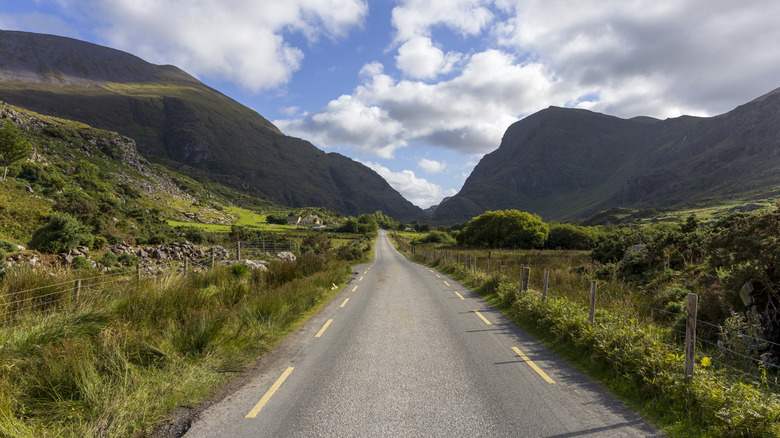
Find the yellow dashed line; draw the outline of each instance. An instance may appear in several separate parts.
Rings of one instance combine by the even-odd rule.
[[[492,325],[491,322],[486,319],[479,311],[475,310],[474,309],[474,313],[480,318],[488,325]]]
[[[532,361],[520,350],[516,347],[512,347],[513,350],[533,369],[546,381],[550,384],[555,384],[555,381],[552,379],[543,371]]]
[[[350,298],[346,298],[340,306],[340,308],[346,307],[345,306],[347,303],[349,299]]]
[[[260,411],[264,406],[281,386],[294,369],[294,367],[288,367],[280,377],[276,381],[249,413],[244,417],[250,419],[255,418]]]
[[[461,294],[456,291],[454,293],[462,300],[466,299],[461,295]]]
[[[357,284],[352,290],[352,292],[355,292],[358,287]]]
[[[362,281],[364,277],[362,275],[359,280],[360,281]]]
[[[328,327],[333,321],[333,319],[329,319],[323,326],[320,330],[315,336],[315,338],[318,338],[322,336],[322,335]]]
[[[446,281],[444,281],[444,284],[449,287],[451,285]]]

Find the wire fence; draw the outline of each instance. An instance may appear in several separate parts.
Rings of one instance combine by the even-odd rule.
[[[163,275],[186,274],[191,271],[202,271],[211,269],[222,263],[238,262],[249,259],[264,259],[274,254],[297,249],[297,245],[290,239],[263,238],[253,241],[238,241],[223,247],[213,247],[206,252],[207,256],[202,258],[187,258],[159,265],[138,266],[134,269],[124,269],[100,275],[49,283],[44,280],[38,280],[47,284],[0,294],[0,327],[16,324],[37,315],[62,309],[65,305],[78,302],[94,295],[105,295],[125,291],[131,291],[144,278]],[[7,268],[3,274],[8,275]]]
[[[684,317],[691,318],[685,313],[675,312],[633,302],[631,306],[632,313],[627,316],[655,329],[648,331],[654,342],[662,342],[669,350],[686,356],[686,344],[693,344],[700,359],[707,357],[711,366],[736,373],[752,383],[769,386],[773,391],[780,391],[780,369],[776,358],[780,357],[780,344],[757,336],[751,336],[743,330],[735,330],[693,317],[692,322],[695,334],[691,339],[689,330],[674,323]],[[490,258],[480,258],[472,254],[441,250],[434,251],[417,248],[402,241],[398,241],[399,247],[414,257],[427,262],[432,262],[462,270],[466,273],[484,278],[508,273],[510,266],[499,261],[494,261],[492,267]],[[547,287],[549,271],[544,273],[543,297],[559,296],[566,298],[574,294],[585,294],[591,291],[555,290]],[[520,270],[513,268],[515,273],[520,272],[520,290],[528,289],[530,268],[521,266]],[[590,314],[597,315],[596,302],[597,294],[594,283]],[[672,322],[666,324],[659,324],[657,319],[665,319]],[[694,364],[694,355],[685,358]],[[536,272],[537,279],[543,276]]]

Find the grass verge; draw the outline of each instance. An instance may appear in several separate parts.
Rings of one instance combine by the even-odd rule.
[[[143,436],[151,432],[157,423],[178,406],[196,404],[204,400],[235,374],[241,372],[334,295],[333,284],[342,284],[352,271],[350,262],[306,254],[294,262],[274,261],[267,272],[250,271],[242,265],[220,267],[199,274],[173,275],[144,280],[137,284],[127,282],[122,293],[90,295],[72,306],[50,314],[30,318],[34,321],[21,326],[4,327],[0,332],[0,436],[23,437]]]
[[[523,294],[518,294],[519,285],[511,276],[493,274],[489,276],[464,269],[461,264],[446,263],[439,257],[432,259],[413,257],[417,261],[439,269],[466,285],[503,312],[521,327],[654,424],[665,434],[675,437],[745,436],[766,437],[780,436],[780,397],[767,386],[743,383],[728,371],[707,366],[708,358],[699,358],[696,375],[688,382],[682,374],[684,358],[677,349],[662,341],[660,330],[625,311],[630,304],[622,291],[613,292],[611,306],[598,311],[593,325],[588,323],[588,310],[578,300],[563,296],[552,296],[543,301],[540,293],[532,289]]]

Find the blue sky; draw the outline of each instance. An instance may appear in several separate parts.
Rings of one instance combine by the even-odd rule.
[[[69,36],[126,51],[157,64],[174,64],[266,117],[289,135],[305,138],[324,150],[344,154],[373,168],[410,201],[425,208],[458,191],[480,157],[497,148],[508,125],[548,106],[580,107],[622,117],[645,115],[664,118],[688,114],[705,116],[720,114],[780,86],[780,1],[769,0],[395,0],[0,0],[0,28]]]

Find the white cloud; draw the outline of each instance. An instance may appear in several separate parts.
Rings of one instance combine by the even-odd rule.
[[[398,172],[394,172],[378,163],[374,162],[363,162],[361,163],[371,168],[381,176],[405,198],[414,204],[422,208],[427,208],[438,203],[445,197],[452,196],[456,193],[456,189],[443,189],[438,185],[430,182],[423,178],[417,177],[412,170],[405,170]]]
[[[701,0],[669,1],[650,0],[620,1],[587,0],[575,3],[552,0],[543,1],[497,0],[496,4],[509,18],[495,26],[495,36],[501,46],[529,56],[552,71],[567,88],[597,91],[599,102],[591,102],[591,109],[621,116],[651,115],[663,118],[680,114],[716,114],[730,109],[779,86],[780,68],[775,51],[780,44],[780,28],[776,24],[776,17],[780,16],[780,3],[769,0],[752,0],[743,2]]]
[[[363,67],[360,74],[364,81],[349,95],[343,95],[320,110],[302,119],[273,121],[283,132],[315,140],[319,146],[328,149],[350,147],[362,155],[373,155],[385,158],[393,157],[396,150],[416,140],[465,153],[485,153],[497,148],[507,127],[521,115],[534,112],[562,99],[574,99],[576,95],[564,96],[557,91],[555,79],[542,65],[534,63],[517,63],[514,56],[497,50],[488,50],[473,55],[463,60],[463,65],[454,78],[430,84],[422,81],[397,80],[385,73],[380,64],[373,62]]]
[[[430,34],[431,27],[438,25],[444,25],[463,35],[478,35],[493,20],[493,13],[484,3],[490,4],[479,0],[403,0],[392,12],[392,23],[397,32],[396,42],[405,42],[417,36],[426,36]]]
[[[418,161],[418,167],[422,168],[426,173],[430,174],[434,174],[442,172],[447,167],[445,163],[434,160],[430,160],[425,158],[423,158]]]
[[[452,70],[454,64],[461,59],[461,55],[453,52],[446,54],[441,50],[433,45],[432,41],[427,37],[414,37],[402,45],[398,50],[396,61],[398,68],[408,76],[417,79],[429,79],[434,78],[440,74],[447,73]]]
[[[280,86],[290,80],[292,73],[300,69],[304,55],[301,49],[290,44],[285,38],[285,34],[300,33],[311,43],[321,38],[342,38],[353,28],[361,25],[368,12],[368,5],[360,0],[291,0],[281,1],[235,0],[228,2],[215,2],[211,0],[191,0],[184,4],[177,0],[93,0],[91,15],[96,23],[108,23],[99,31],[111,46],[132,52],[152,62],[174,64],[194,74],[223,78],[238,83],[255,92]]]

